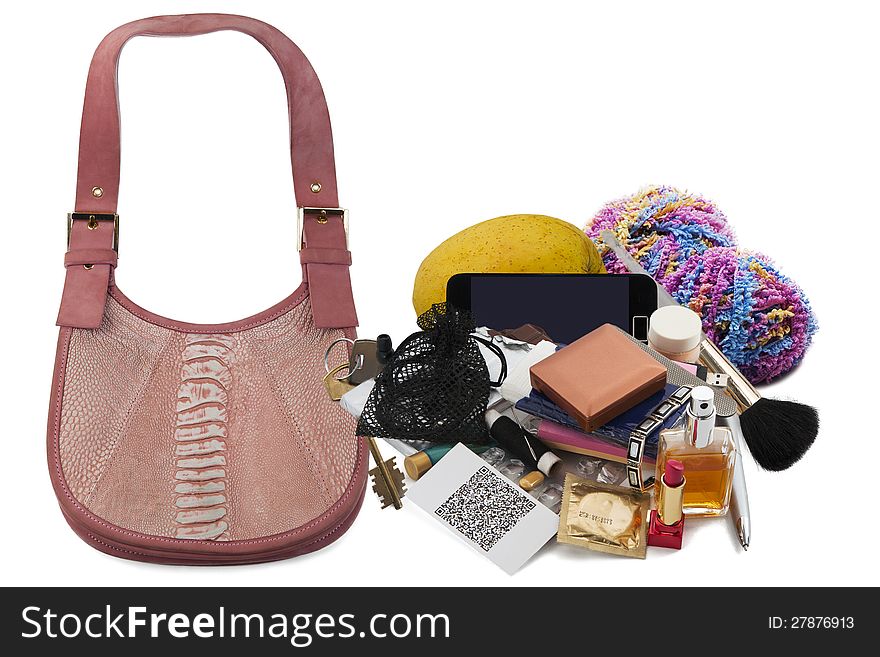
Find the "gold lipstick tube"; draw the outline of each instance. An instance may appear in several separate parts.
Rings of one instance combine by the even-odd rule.
[[[680,486],[675,487],[671,487],[666,484],[664,474],[661,478],[657,508],[660,521],[667,526],[673,525],[679,522],[683,516],[683,497],[686,481],[685,479]]]

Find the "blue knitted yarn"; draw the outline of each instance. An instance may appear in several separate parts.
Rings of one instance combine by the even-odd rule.
[[[620,243],[678,302],[688,306],[701,315],[704,331],[752,383],[767,382],[794,367],[802,358],[817,328],[816,321],[807,298],[796,284],[780,272],[767,257],[736,250],[734,234],[724,214],[708,199],[668,186],[651,186],[632,196],[613,201],[601,209],[587,226],[586,233],[595,241],[609,273],[623,273],[628,270],[602,242],[600,231],[611,230]]]
[[[799,287],[777,269],[769,258],[756,253],[740,252],[733,248],[718,247],[706,250],[700,257],[692,258],[669,278],[668,283],[674,287],[673,298],[701,315],[704,331],[752,383],[767,382],[791,369],[801,361],[818,326],[808,300]]]

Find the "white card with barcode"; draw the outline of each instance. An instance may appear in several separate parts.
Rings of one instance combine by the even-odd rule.
[[[406,498],[423,509],[453,532],[510,574],[517,570],[548,541],[557,534],[559,517],[502,475],[463,445],[459,444],[447,453],[441,460],[409,488]]]

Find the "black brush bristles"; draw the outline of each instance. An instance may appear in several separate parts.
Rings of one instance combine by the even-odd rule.
[[[801,459],[816,439],[819,427],[818,411],[813,407],[796,402],[762,398],[741,414],[741,424],[743,436],[755,461],[764,469],[772,471],[785,470]]]

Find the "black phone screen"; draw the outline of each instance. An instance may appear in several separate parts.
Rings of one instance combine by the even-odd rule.
[[[545,330],[555,342],[570,343],[606,323],[610,323],[628,332],[631,328],[630,303],[630,279],[626,276],[602,275],[598,276],[508,275],[470,276],[470,309],[476,326],[485,326],[498,330],[515,328],[528,323],[534,324]]]

